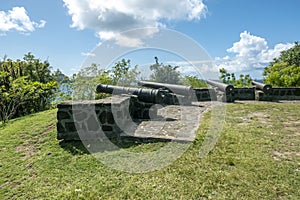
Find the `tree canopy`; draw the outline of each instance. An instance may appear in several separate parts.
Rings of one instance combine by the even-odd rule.
[[[285,51],[281,52],[280,56],[279,57],[274,59],[264,70],[263,74],[265,83],[270,84],[274,86],[289,87],[293,87],[300,86],[300,44],[297,42],[295,42],[295,45],[291,48]]]
[[[18,60],[14,61],[5,57],[0,63],[0,121],[6,122],[9,119],[30,114],[36,112],[45,110],[49,108],[51,100],[54,96],[54,94],[58,87],[57,82],[53,78],[50,65],[48,61],[43,62],[39,59],[35,58],[30,52],[24,56],[23,60]]]
[[[243,75],[245,74],[241,74],[238,80],[237,78],[236,78],[234,73],[230,73],[226,70],[223,68],[222,67],[219,71],[220,73],[220,77],[219,77],[222,81],[222,82],[226,84],[230,84],[236,87],[247,87],[251,86],[251,83],[252,79],[249,74]]]
[[[136,67],[138,66],[132,67],[129,60],[122,59],[114,64],[114,65],[110,70],[106,70],[100,69],[98,65],[94,63],[87,67],[82,68],[77,74],[74,74],[71,80],[72,83],[71,86],[73,92],[73,96],[72,96],[74,100],[90,100],[104,98],[110,95],[104,94],[96,94],[95,91],[97,84],[105,84],[116,85],[129,86],[136,82],[137,74],[138,76],[139,72]]]
[[[155,57],[155,64],[154,64],[150,66],[150,71],[151,69],[152,73],[150,76],[150,81],[172,84],[179,84],[186,85],[190,86],[194,88],[206,88],[207,86],[205,82],[194,75],[184,75],[178,70],[179,66],[165,65],[163,63],[159,63],[157,57]]]
[[[157,57],[155,57],[156,63],[150,66],[152,73],[150,76],[150,80],[156,82],[174,84],[179,84],[181,77],[180,71],[179,73],[177,70],[178,66],[165,65],[161,63],[160,65]]]
[[[192,87],[193,88],[207,88],[207,85],[205,81],[201,80],[198,77],[194,76],[186,76],[182,79],[181,83],[182,81],[183,85],[187,85]]]

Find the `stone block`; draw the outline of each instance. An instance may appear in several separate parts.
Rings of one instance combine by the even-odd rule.
[[[90,115],[87,121],[87,124],[86,124],[89,131],[98,131],[100,126],[99,122],[98,121],[95,116],[91,115],[91,117]]]
[[[59,110],[57,113],[57,120],[59,120],[70,119],[71,117],[68,111],[63,111]]]
[[[86,120],[88,115],[87,114],[86,112],[82,111],[78,112],[75,113],[77,114],[73,114],[73,118],[77,121],[82,121]]]
[[[114,116],[113,116],[112,112],[107,112],[107,117],[106,115],[107,119],[107,123],[110,124],[115,124]]]
[[[110,97],[105,99],[89,101],[62,102],[62,103],[58,105],[57,120],[57,139],[74,140],[80,140],[78,133],[78,131],[86,135],[81,135],[81,138],[90,138],[94,136],[99,136],[102,130],[106,132],[110,132],[109,136],[118,137],[121,131],[115,121],[113,114],[114,113],[120,114],[122,118],[120,120],[125,123],[129,119],[124,119],[125,113],[130,111],[127,111],[130,104],[130,97],[126,96],[122,96],[118,97]],[[112,108],[115,111],[113,113]]]
[[[60,133],[66,133],[66,131],[64,127],[60,121],[58,121],[57,124],[57,132]]]
[[[70,132],[76,132],[77,131],[76,127],[75,122],[66,122],[65,125],[65,129],[67,133]]]
[[[236,100],[255,100],[255,88],[253,87],[251,88],[234,88],[235,101]]]
[[[101,124],[105,124],[107,120],[106,121],[107,117],[107,112],[106,111],[102,111],[98,117],[101,123]]]
[[[102,129],[104,132],[108,132],[109,130],[109,132],[113,131],[113,127],[112,126],[104,125],[103,124]]]

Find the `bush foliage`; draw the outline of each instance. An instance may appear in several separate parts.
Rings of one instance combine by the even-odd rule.
[[[13,61],[13,60],[4,58],[0,63],[0,121],[6,122],[9,119],[18,117],[45,110],[50,108],[50,103],[58,87],[58,83],[56,82],[51,74],[51,68],[49,62],[47,61],[42,62],[40,59],[36,59],[30,52],[24,56],[23,60],[19,60]]]
[[[289,87],[295,87],[300,86],[300,44],[296,41],[294,47],[291,48],[285,51],[281,52],[279,58],[275,58],[270,64],[269,66],[265,68],[263,74],[264,78],[264,82],[270,84],[274,86]]]

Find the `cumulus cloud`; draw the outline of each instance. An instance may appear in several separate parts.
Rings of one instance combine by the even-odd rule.
[[[31,20],[27,13],[26,9],[23,7],[13,7],[12,9],[6,12],[4,11],[0,11],[0,32],[4,33],[9,31],[14,30],[24,33],[34,32],[36,28],[42,28],[46,25],[46,21],[42,20],[38,23]]]
[[[95,30],[100,39],[114,39],[121,44],[121,43],[133,45],[141,45],[140,37],[149,36],[157,32],[159,28],[165,26],[164,21],[179,20],[200,20],[201,17],[205,17],[207,11],[207,7],[203,2],[203,0],[162,0],[108,0],[63,0],[70,16],[72,17],[72,23],[71,27],[81,30],[86,29],[91,29]],[[139,35],[130,36],[126,35],[119,36],[118,33],[128,30],[138,28],[143,28],[146,27],[153,27],[157,28],[157,31],[153,31],[153,29],[139,32]]]
[[[240,41],[234,43],[232,47],[226,50],[234,56],[228,55],[222,58],[218,57],[215,60],[219,68],[224,68],[231,72],[237,72],[257,70],[261,70],[271,62],[275,58],[279,57],[280,53],[292,47],[295,45],[291,43],[281,44],[276,44],[273,49],[269,47],[266,39],[258,36],[252,35],[249,32],[245,31],[240,34]]]

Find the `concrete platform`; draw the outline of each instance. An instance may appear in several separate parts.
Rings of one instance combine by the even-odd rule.
[[[136,129],[129,133],[121,133],[121,137],[149,138],[156,139],[164,139],[176,141],[181,141],[190,142],[195,139],[196,132],[200,124],[203,113],[208,110],[211,106],[211,102],[198,102],[193,105],[189,106],[176,106],[172,105],[164,107],[158,110],[158,115],[159,116],[147,121],[138,121],[139,124]]]

